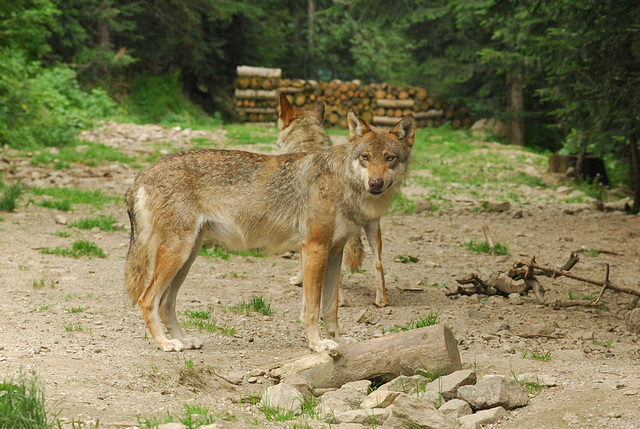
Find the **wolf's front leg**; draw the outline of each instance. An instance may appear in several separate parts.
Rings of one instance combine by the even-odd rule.
[[[322,289],[329,252],[327,244],[314,242],[303,242],[302,247],[304,255],[304,281],[303,286],[306,306],[303,310],[303,320],[309,344],[309,348],[313,351],[318,352],[334,349],[339,345],[331,340],[321,340],[319,325],[318,326],[322,296]]]
[[[382,239],[379,219],[368,223],[364,229],[369,243],[373,258],[376,283],[376,292],[375,305],[379,307],[384,307],[389,304],[389,300],[386,289],[384,274],[381,257],[382,249]]]

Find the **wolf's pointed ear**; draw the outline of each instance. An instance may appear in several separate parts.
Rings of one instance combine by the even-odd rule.
[[[371,131],[369,124],[361,118],[351,109],[350,109],[347,115],[349,130],[349,140],[352,141],[357,138],[361,137],[368,132]]]
[[[288,99],[285,93],[281,93],[279,100],[280,112],[279,114],[280,120],[278,125],[281,130],[289,126],[293,118],[294,108]]]
[[[415,118],[411,112],[402,118],[395,126],[390,132],[391,133],[396,135],[398,139],[405,142],[409,147],[413,147],[415,133],[416,123]]]
[[[321,122],[324,120],[325,107],[323,102],[317,102],[311,110],[311,112],[315,114]]]

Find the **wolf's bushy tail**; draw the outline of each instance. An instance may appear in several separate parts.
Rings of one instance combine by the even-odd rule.
[[[151,256],[148,243],[141,242],[139,227],[136,223],[135,214],[132,207],[129,207],[128,212],[131,225],[131,231],[130,244],[126,260],[125,281],[127,293],[135,304],[145,289],[151,261]]]
[[[347,242],[345,246],[345,257],[346,263],[349,268],[352,272],[356,271],[360,266],[364,258],[364,247],[361,239],[359,235],[353,235]]]

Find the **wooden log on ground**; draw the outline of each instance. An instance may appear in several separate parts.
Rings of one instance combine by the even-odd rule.
[[[236,99],[252,98],[263,99],[276,99],[277,94],[275,90],[248,89],[235,89],[235,95]]]
[[[444,112],[443,110],[430,109],[430,110],[419,112],[413,113],[417,120],[418,119],[422,119],[439,118],[443,116]]]
[[[401,117],[400,116],[402,115],[392,117],[388,116],[381,116],[375,115],[377,116],[374,116],[372,121],[374,124],[392,126],[390,125],[395,125],[400,121]]]
[[[339,387],[349,382],[367,379],[371,380],[388,381],[400,375],[413,375],[420,371],[443,375],[462,369],[461,362],[456,340],[451,330],[443,324],[438,324],[352,344],[333,352],[333,357],[327,352],[307,355],[301,358],[285,362],[271,371],[271,375],[284,381],[288,379],[305,379],[312,388],[330,388]]]
[[[257,76],[265,78],[280,78],[282,73],[282,69],[278,68],[270,68],[247,66],[237,66],[237,76]]]
[[[376,105],[381,107],[390,108],[412,108],[415,104],[414,100],[410,99],[395,100],[387,99],[376,99]]]
[[[265,107],[262,108],[258,107],[249,107],[247,108],[236,108],[236,111],[240,113],[259,113],[272,114],[276,114],[278,110],[274,107]]]

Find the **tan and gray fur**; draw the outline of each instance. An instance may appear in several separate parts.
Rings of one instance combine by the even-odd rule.
[[[324,112],[324,106],[322,102],[317,103],[310,109],[301,108],[293,106],[285,94],[281,93],[279,100],[279,114],[278,127],[280,131],[277,140],[278,146],[288,152],[301,152],[331,147],[332,143],[328,134],[323,126]],[[365,225],[364,230],[368,240],[373,258],[373,265],[376,282],[376,296],[374,302],[376,306],[383,307],[389,304],[384,275],[384,270],[381,259],[382,249],[382,238],[380,226],[380,218]],[[346,263],[351,271],[357,270],[360,266],[364,257],[364,251],[359,232],[346,242],[344,254]],[[301,267],[299,274],[291,279],[292,283],[301,284],[303,276]],[[342,289],[340,286],[340,303],[343,303]]]
[[[176,296],[205,238],[235,250],[257,248],[278,252],[301,246],[304,265],[304,293],[306,305],[303,321],[310,349],[316,351],[332,349],[345,340],[340,334],[337,315],[338,310],[337,287],[340,277],[343,248],[347,240],[367,224],[380,218],[386,211],[398,187],[407,174],[409,158],[414,139],[415,118],[409,113],[391,130],[382,130],[371,126],[350,110],[348,117],[351,143],[311,152],[268,155],[232,150],[196,150],[177,153],[161,158],[155,165],[140,173],[125,196],[131,224],[131,239],[126,265],[126,286],[131,299],[138,304],[146,324],[158,347],[165,351],[178,351],[188,348],[201,348],[204,342],[196,338],[186,338],[175,315]],[[318,322],[321,309],[326,330],[331,339],[321,339]],[[172,338],[165,336],[163,325]]]

